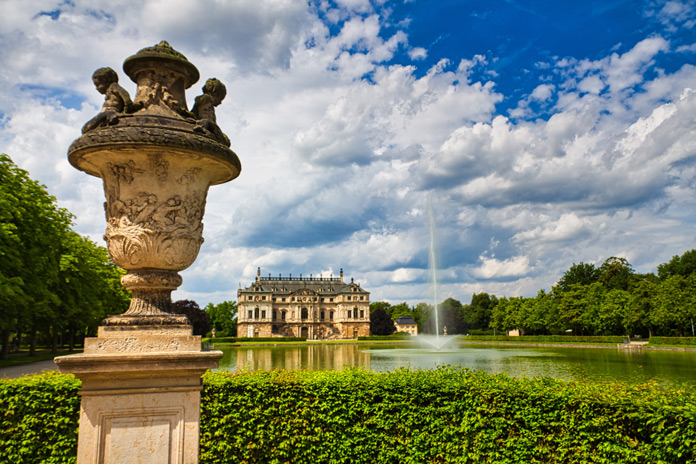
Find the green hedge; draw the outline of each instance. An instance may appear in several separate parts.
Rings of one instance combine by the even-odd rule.
[[[696,345],[696,337],[656,337],[654,336],[649,338],[649,344],[654,345]]]
[[[239,337],[218,337],[214,338],[207,338],[202,340],[203,343],[208,342],[213,342],[213,344],[231,343],[250,342],[276,342],[280,343],[291,342],[304,342],[308,339],[305,337]]]
[[[570,383],[548,379],[518,379],[452,368],[441,368],[431,371],[401,370],[388,374],[357,370],[310,372],[209,373],[205,376],[202,412],[201,463],[227,463],[232,461],[246,463],[457,463],[480,462],[511,463],[627,463],[688,463],[696,459],[696,395],[691,392],[661,390],[652,385],[640,385]]]
[[[80,399],[77,393],[81,385],[79,381],[72,376],[49,372],[44,374],[24,377],[19,379],[5,380],[0,381],[0,462],[17,464],[26,463],[74,463],[76,459]]]
[[[403,332],[397,332],[390,335],[382,335],[360,336],[358,338],[359,341],[374,341],[395,340],[408,340],[413,338],[410,334]]]
[[[687,463],[696,461],[696,392],[660,389],[654,385],[593,384],[546,379],[518,379],[455,368],[444,367],[429,371],[400,370],[390,373],[375,373],[365,370],[242,372],[233,374],[218,371],[204,375],[201,415],[200,464],[225,463],[480,463]],[[74,463],[78,412],[78,382],[70,376],[49,374],[11,381],[0,381],[0,444],[0,463]]]
[[[467,336],[459,336],[458,341],[508,341],[532,343],[623,343],[625,336],[589,336],[567,335],[532,335],[514,336],[498,335],[494,336],[478,335],[471,335]]]

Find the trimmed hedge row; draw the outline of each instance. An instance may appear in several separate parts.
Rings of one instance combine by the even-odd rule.
[[[414,337],[408,333],[402,332],[398,332],[390,335],[382,335],[360,336],[358,337],[358,341],[374,341],[395,340],[406,340],[411,339]]]
[[[29,376],[18,379],[0,381],[0,463],[72,463],[76,462],[77,446],[77,438],[80,402],[78,394],[81,384],[75,377],[54,372],[49,372],[39,375]]]
[[[659,389],[653,385],[594,384],[567,382],[549,379],[518,379],[455,368],[440,368],[430,371],[400,370],[386,374],[360,370],[346,370],[337,372],[283,371],[248,373],[209,373],[204,378],[204,396],[202,411],[201,463],[282,463],[461,463],[484,462],[507,463],[660,463],[687,463],[696,460],[696,395],[691,392]]]
[[[656,337],[654,336],[649,338],[649,344],[654,345],[696,345],[696,337]]]
[[[444,367],[427,371],[399,370],[387,374],[362,370],[242,372],[234,373],[215,372],[204,375],[202,396],[200,462],[205,463],[464,463],[488,462],[503,463],[687,463],[696,461],[696,392],[661,389],[654,385],[592,384],[547,379],[519,379],[456,368]],[[16,380],[0,381],[0,462],[25,463],[74,463],[79,404],[78,383],[72,376],[45,374]]]
[[[590,336],[568,335],[532,335],[514,336],[498,335],[494,336],[490,335],[470,335],[468,336],[459,336],[457,340],[462,341],[510,341],[532,343],[623,343],[625,336]]]
[[[252,342],[277,342],[281,343],[286,342],[304,342],[307,340],[306,337],[240,337],[217,337],[215,338],[207,338],[202,340],[202,342],[213,342],[214,344],[227,343]]]

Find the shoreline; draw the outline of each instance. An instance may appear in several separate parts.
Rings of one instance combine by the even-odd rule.
[[[629,345],[631,348],[625,348],[620,344],[611,343],[605,344],[577,343],[549,343],[529,342],[457,340],[455,342],[459,345],[477,345],[500,346],[529,347],[574,348],[601,349],[625,349],[641,351],[664,351],[687,352],[696,352],[696,347],[664,346],[651,346],[643,344],[637,345]],[[364,344],[368,345],[387,344],[414,344],[415,340],[397,340],[389,341],[381,340],[377,341],[359,340],[339,340],[333,341],[281,342],[270,342],[258,343],[250,342],[214,344],[212,348],[221,347],[262,347],[322,345]]]

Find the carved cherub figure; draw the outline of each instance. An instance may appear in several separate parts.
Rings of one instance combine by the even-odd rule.
[[[226,96],[226,89],[223,83],[215,78],[207,79],[205,84],[202,88],[204,94],[195,98],[194,105],[191,112],[197,120],[195,131],[199,132],[208,132],[227,146],[231,146],[229,140],[216,123],[215,107],[219,105]]]
[[[103,125],[115,124],[121,114],[134,112],[136,108],[126,90],[118,84],[118,75],[114,70],[108,67],[96,69],[92,77],[96,88],[101,94],[105,95],[105,100],[103,105],[99,114],[86,123],[82,128],[82,132],[85,133]]]

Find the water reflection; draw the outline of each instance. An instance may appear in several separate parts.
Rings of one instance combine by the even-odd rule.
[[[312,345],[241,347],[227,347],[222,349],[224,355],[220,363],[222,369],[270,370],[275,369],[298,370],[302,369],[321,370],[339,370],[345,367],[360,367],[380,372],[389,371],[402,367],[426,369],[446,364],[481,370],[491,373],[504,373],[516,377],[529,377],[546,376],[571,380],[610,381],[621,381],[631,383],[641,383],[653,380],[665,386],[696,386],[696,353],[652,351],[638,352],[613,349],[533,348],[505,347],[473,347],[469,345],[440,351],[410,347],[406,345],[318,344]]]

